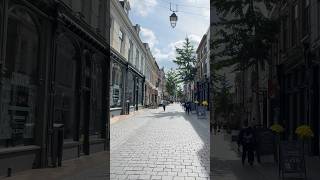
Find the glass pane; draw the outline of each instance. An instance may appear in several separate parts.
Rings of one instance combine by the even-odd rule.
[[[123,82],[123,73],[122,69],[119,64],[115,63],[113,63],[112,72],[111,93],[110,104],[111,108],[120,107],[121,107],[122,101]]]
[[[38,92],[38,87],[37,83],[38,75],[38,51],[39,45],[38,41],[39,37],[34,23],[29,15],[24,11],[20,9],[14,9],[9,15],[8,22],[5,67],[5,73],[1,88],[1,103],[0,134],[0,147],[8,147],[33,144],[35,122],[36,106],[36,96]]]
[[[102,123],[102,108],[103,110],[102,101],[103,97],[102,95],[103,76],[102,72],[102,68],[103,56],[99,55],[95,55],[94,58],[93,66],[92,79],[92,109],[93,113],[92,114],[92,118],[90,122],[90,129],[89,127],[91,138],[99,138],[101,137]]]
[[[54,118],[55,123],[61,123],[65,125],[64,131],[65,131],[64,135],[65,139],[73,140],[76,132],[74,126],[75,128],[75,103],[76,99],[75,95],[76,85],[76,61],[74,58],[75,53],[75,49],[73,45],[69,39],[62,35],[57,41],[56,67],[55,78],[55,92],[54,107],[55,111]]]

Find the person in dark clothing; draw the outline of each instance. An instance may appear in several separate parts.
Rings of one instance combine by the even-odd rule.
[[[189,102],[187,102],[186,107],[186,111],[188,115],[189,115],[191,107],[191,103]]]
[[[242,129],[239,134],[238,141],[238,145],[241,145],[242,147],[242,164],[244,165],[246,157],[248,158],[248,163],[251,165],[253,165],[254,159],[254,152],[255,148],[256,140],[255,134],[253,128],[246,123],[245,124],[245,128]]]
[[[261,125],[257,125],[255,126],[254,127],[254,131],[256,139],[255,152],[258,164],[259,163],[261,163],[260,152],[260,148],[261,148],[258,142],[259,142],[260,138],[260,133],[263,129]]]
[[[164,112],[166,108],[166,104],[164,102],[163,105],[162,104],[163,107]]]

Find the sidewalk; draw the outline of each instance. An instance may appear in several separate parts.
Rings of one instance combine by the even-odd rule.
[[[241,159],[240,154],[237,150],[237,146],[235,142],[231,142],[231,136],[222,133],[215,135],[211,135],[212,139],[211,144],[212,151],[211,152],[211,164],[213,172],[213,179],[224,180],[262,180],[279,179],[278,174],[278,166],[273,160],[273,156],[262,156],[261,158],[262,164],[255,163],[253,167],[252,167],[247,164],[243,167],[241,163]],[[318,180],[320,177],[320,173],[319,169],[320,165],[320,157],[307,157],[306,161],[307,165],[307,174],[308,180]]]
[[[134,111],[127,115],[120,115],[110,118],[110,124],[113,124],[118,122],[121,121],[131,118],[136,115],[138,115],[145,112],[152,110],[153,109],[144,108],[137,111]]]
[[[34,169],[20,172],[16,173],[13,172],[13,176],[8,178],[4,177],[0,177],[0,179],[7,180],[105,180],[110,178],[108,173],[109,167],[109,151],[104,151],[106,152],[101,152],[93,154],[89,156],[83,156],[77,159],[68,160],[62,162],[62,167],[52,168]]]

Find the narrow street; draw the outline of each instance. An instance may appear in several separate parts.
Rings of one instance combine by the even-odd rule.
[[[209,123],[207,119],[199,119],[193,114],[187,115],[179,104],[172,104],[167,107],[165,113],[162,108],[148,110],[143,113],[126,120],[120,121],[111,126],[111,154],[110,166],[111,179],[186,179],[184,180],[192,179],[196,180],[205,179],[209,179]]]

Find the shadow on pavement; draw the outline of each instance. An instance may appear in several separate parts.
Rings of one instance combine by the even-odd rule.
[[[204,145],[197,153],[199,159],[202,167],[205,167],[206,172],[205,172],[209,177],[210,173],[210,134],[209,129],[210,131],[209,124],[209,120],[207,119],[198,119],[197,115],[190,112],[189,116],[186,112],[184,112],[181,107],[181,111],[170,111],[154,113],[153,114],[152,116],[148,116],[146,117],[157,118],[164,118],[166,117],[170,119],[173,119],[178,117],[182,117],[192,125],[194,130],[196,131],[198,135],[201,139],[204,144]]]

